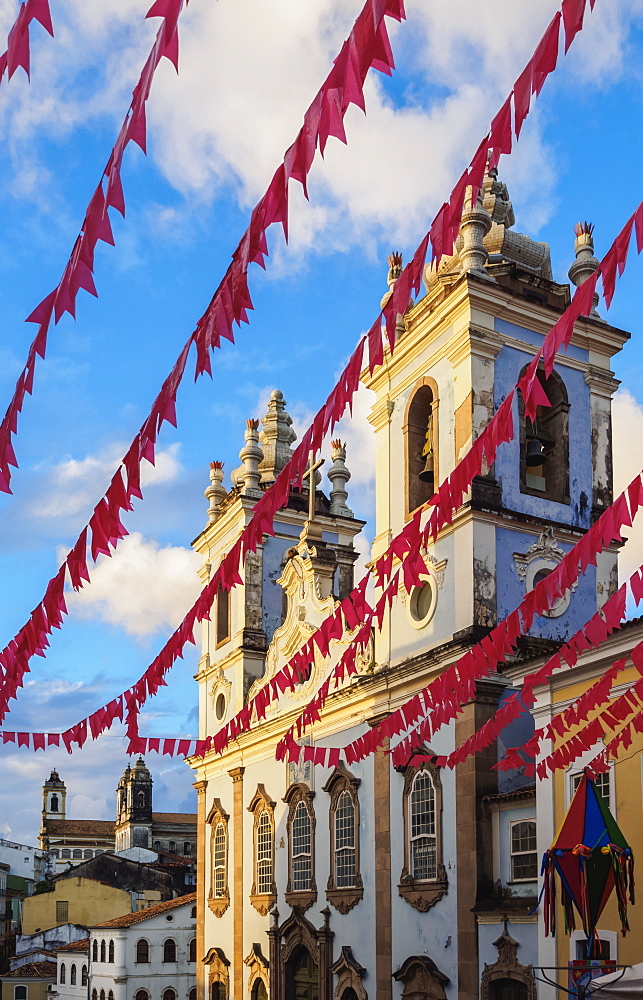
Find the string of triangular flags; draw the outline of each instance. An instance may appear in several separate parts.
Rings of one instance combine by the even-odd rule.
[[[48,0],[28,0],[21,2],[18,14],[9,32],[7,42],[7,48],[0,56],[0,84],[6,73],[10,79],[20,66],[24,69],[28,78],[30,78],[30,26],[33,20],[37,20],[53,38],[54,34],[51,15]]]
[[[4,719],[9,700],[15,697],[32,655],[44,655],[50,633],[60,626],[67,611],[64,599],[64,587],[66,572],[74,589],[79,589],[89,578],[86,552],[89,541],[94,561],[101,554],[110,555],[127,532],[120,519],[120,511],[131,509],[132,496],[141,498],[140,469],[143,458],[153,462],[157,434],[165,419],[176,425],[175,398],[184,371],[191,342],[190,337],[157,397],[150,415],[145,422],[116,472],[104,497],[96,506],[89,524],[83,529],[58,573],[49,582],[45,597],[32,613],[29,620],[0,654],[4,674],[0,695],[0,721]],[[299,483],[310,448],[318,448],[327,430],[338,421],[358,386],[365,340],[362,338],[327,401],[304,437],[292,463],[294,482]],[[377,329],[379,348],[382,352],[381,317],[385,318],[391,351],[394,345],[394,332],[397,315],[406,311],[411,291],[418,292],[429,239],[440,239],[443,252],[451,252],[457,231],[450,231],[451,245],[443,244],[443,224],[437,218],[395,285],[389,302],[368,335],[370,361],[373,365],[373,331]],[[283,474],[256,506],[248,530],[260,540],[264,524],[271,523],[275,512],[288,498],[289,484]],[[550,55],[544,60],[543,51],[551,52],[551,39],[559,37],[560,11],[554,18],[528,64],[535,93],[539,93],[545,77],[556,66]],[[471,168],[463,174],[450,198],[449,205],[463,204],[466,186],[462,182],[466,175],[476,196],[482,182],[480,150],[486,141],[485,157],[491,148],[494,124],[474,157]],[[450,483],[441,486],[439,513],[447,518],[453,506]],[[482,463],[485,438],[481,435],[475,443],[467,472],[475,475],[476,462]],[[373,10],[375,23],[385,15],[403,17],[402,6],[390,8],[378,0]],[[488,452],[498,446],[500,419],[485,432]],[[233,549],[228,555],[222,579],[238,577],[236,555]],[[301,146],[300,140],[306,131],[306,125],[291,149]],[[244,557],[249,549],[244,541],[241,552]],[[533,393],[540,392],[532,377]],[[580,308],[585,299],[574,297]],[[462,484],[453,479],[454,491]],[[566,34],[566,47],[573,37]],[[366,8],[377,0],[368,0]]]

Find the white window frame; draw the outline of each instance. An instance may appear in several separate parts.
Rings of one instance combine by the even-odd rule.
[[[414,881],[423,882],[437,881],[438,876],[438,869],[439,861],[437,828],[438,820],[436,804],[436,789],[431,772],[426,768],[420,768],[415,774],[409,790],[406,803],[407,818],[409,873]],[[413,814],[412,809],[415,787],[421,777],[428,779],[429,786],[432,792],[432,833],[421,833],[413,834]],[[433,847],[435,858],[435,874],[426,878],[421,878],[415,874],[414,861],[414,844],[420,840],[428,840]]]
[[[566,809],[569,809],[575,790],[574,785],[574,781],[576,777],[582,774],[584,766],[591,762],[604,746],[601,744],[588,751],[577,761],[572,764],[565,775],[565,799]],[[611,761],[608,773],[609,793],[609,800],[608,807],[613,817],[616,818],[615,770]]]
[[[537,827],[536,816],[517,819],[509,822],[509,867],[510,883],[523,884],[531,882],[536,882],[538,878],[538,860],[537,837]],[[533,824],[534,830],[534,850],[513,852],[513,828],[522,823],[529,823]],[[534,854],[536,861],[536,868],[534,876],[518,878],[514,877],[513,866],[513,858],[516,856],[522,856],[526,854]]]

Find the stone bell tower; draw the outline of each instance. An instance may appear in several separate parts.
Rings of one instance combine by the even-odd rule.
[[[346,465],[346,450],[341,441],[333,441],[328,475],[331,485],[325,494],[320,488],[323,461],[315,463],[312,499],[308,477],[302,490],[293,490],[285,507],[276,514],[274,536],[267,536],[256,553],[248,553],[242,570],[243,584],[216,596],[210,622],[203,621],[203,644],[198,676],[200,695],[200,735],[212,735],[242,707],[252,685],[264,674],[266,654],[275,632],[282,626],[287,610],[287,596],[279,580],[307,525],[312,554],[328,579],[328,591],[340,600],[353,588],[353,565],[358,556],[352,541],[363,526],[347,505],[350,472]],[[200,575],[204,584],[250,518],[255,505],[289,460],[296,437],[281,390],[273,390],[263,420],[248,419],[244,433],[245,442],[239,454],[242,464],[231,472],[231,488],[226,489],[222,462],[211,462],[210,484],[204,493],[209,502],[207,526],[192,544],[204,559]]]
[[[152,844],[152,777],[142,758],[139,757],[134,767],[127,766],[119,782],[116,795],[115,852],[132,847],[150,848]]]

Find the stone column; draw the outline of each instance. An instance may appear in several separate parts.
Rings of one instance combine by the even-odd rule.
[[[318,941],[319,953],[319,1000],[332,1000],[333,995],[332,988],[332,975],[330,970],[332,965],[332,945],[333,933],[330,929],[330,910],[328,906],[321,911],[324,918],[324,922],[323,927],[319,929]]]
[[[233,957],[232,994],[233,1000],[242,1000],[244,995],[243,988],[243,911],[245,903],[243,887],[243,776],[245,768],[241,766],[232,769],[228,772],[233,782],[233,832],[232,837],[233,849],[232,853],[233,865],[232,890],[233,922]]]
[[[207,1000],[205,970],[202,960],[206,955],[205,938],[205,899],[207,844],[206,829],[206,798],[207,780],[199,780],[193,784],[197,792],[197,869],[200,874],[197,884],[197,910],[196,947],[197,951],[196,976],[197,1000]]]
[[[267,933],[269,940],[269,960],[270,1000],[281,1000],[281,975],[279,955],[280,947],[279,920],[279,911],[275,908],[271,912],[272,919],[272,923]]]
[[[373,764],[374,797],[375,861],[375,904],[376,908],[375,937],[376,966],[375,971],[375,1000],[391,1000],[392,994],[392,910],[391,887],[391,841],[390,818],[390,756],[385,752],[388,748],[388,739],[382,747],[375,752]]]
[[[332,484],[332,489],[330,495],[331,502],[330,509],[330,514],[334,516],[353,517],[353,511],[348,508],[346,504],[348,497],[346,485],[352,474],[345,465],[346,453],[346,446],[338,439],[331,442],[331,456],[333,463],[328,472],[328,477]]]

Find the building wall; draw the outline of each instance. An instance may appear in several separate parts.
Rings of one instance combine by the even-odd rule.
[[[73,923],[86,925],[110,919],[132,910],[131,894],[127,891],[120,889],[89,879],[74,877],[55,882],[53,891],[38,894],[25,900],[23,911],[23,934],[30,934],[62,924]],[[57,915],[57,903],[67,902],[67,910],[63,920]]]

